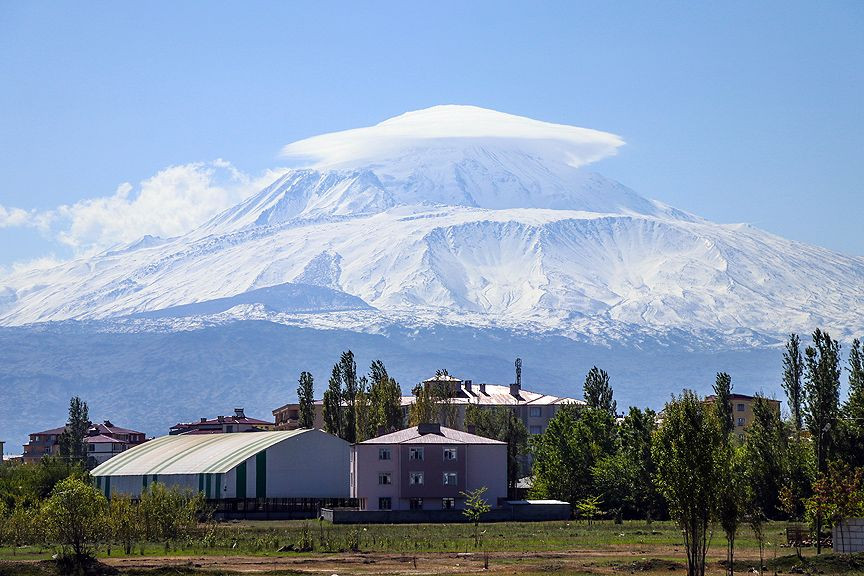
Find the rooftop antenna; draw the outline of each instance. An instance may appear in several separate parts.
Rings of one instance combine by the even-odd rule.
[[[517,358],[515,362],[516,376],[516,383],[517,387],[521,388],[522,370],[522,362],[521,358]]]

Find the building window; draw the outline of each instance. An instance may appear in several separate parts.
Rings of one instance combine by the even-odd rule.
[[[409,485],[424,485],[424,472],[410,472],[409,475]]]
[[[390,510],[392,506],[390,497],[380,497],[378,506],[379,510]]]
[[[453,498],[443,498],[442,501],[442,509],[448,510],[456,508],[455,507],[455,499]]]
[[[446,461],[453,461],[457,460],[457,448],[444,448],[443,453],[443,459]]]
[[[233,433],[233,425],[229,425],[227,426],[226,427],[226,433]]]
[[[409,460],[415,460],[420,461],[424,460],[424,448],[415,448],[411,447],[413,448],[409,448]]]
[[[450,485],[454,486],[457,485],[457,474],[454,472],[444,472],[443,475],[443,485]]]
[[[739,426],[744,426],[745,420],[744,418],[738,418],[736,423],[738,427]]]
[[[96,445],[91,443],[88,447],[89,451],[91,452],[95,451]]]
[[[392,485],[392,478],[391,473],[379,473],[378,477],[378,481],[379,485]]]
[[[410,501],[410,509],[413,510],[422,510],[423,508],[423,499],[421,498],[411,498]]]
[[[541,407],[529,407],[529,416],[532,417],[541,417],[542,415],[542,411]]]
[[[542,433],[542,427],[537,425],[531,425],[529,431],[531,435],[538,435]]]
[[[741,403],[740,403],[736,405],[736,410],[740,412],[745,411],[745,404]]]
[[[392,456],[390,448],[379,448],[379,460],[391,460]]]

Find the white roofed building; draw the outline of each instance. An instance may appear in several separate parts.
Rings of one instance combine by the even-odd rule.
[[[124,493],[136,498],[151,483],[156,482],[204,493],[207,499],[294,498],[347,498],[349,493],[349,472],[350,444],[318,429],[301,430],[200,435],[170,435],[154,439],[118,455],[93,469],[91,474],[98,488],[109,498],[114,494]]]
[[[521,372],[512,385],[476,384],[469,380],[464,380],[445,374],[439,374],[422,382],[422,386],[442,386],[450,389],[451,401],[455,407],[456,421],[448,424],[456,428],[465,430],[465,415],[468,406],[473,404],[485,408],[507,407],[515,409],[517,415],[524,424],[530,436],[544,432],[549,422],[563,405],[571,404],[584,405],[585,401],[567,397],[563,397],[530,391],[521,387]],[[404,414],[407,422],[410,407],[416,399],[414,395],[402,397],[401,401]],[[449,423],[441,422],[443,426]]]

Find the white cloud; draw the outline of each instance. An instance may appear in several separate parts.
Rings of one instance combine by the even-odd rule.
[[[18,208],[7,208],[0,204],[0,228],[32,226],[34,225],[34,213]]]
[[[320,167],[380,161],[402,154],[404,150],[421,147],[425,150],[446,149],[478,143],[506,144],[548,161],[565,163],[576,168],[612,155],[625,143],[619,136],[601,131],[545,122],[471,106],[447,105],[406,113],[373,126],[321,135],[289,144],[282,149],[283,156]]]
[[[220,212],[232,206],[274,181],[284,170],[272,169],[254,178],[238,170],[227,161],[217,160],[168,167],[135,186],[127,182],[120,184],[112,195],[86,199],[46,211],[31,211],[0,206],[0,228],[17,226],[36,228],[46,236],[72,249],[74,256],[89,255],[119,244],[131,243],[146,235],[173,237],[189,232]],[[50,267],[62,262],[52,255],[34,260],[12,264],[11,270],[0,270],[0,275]]]
[[[146,235],[173,237],[189,232],[220,212],[234,205],[273,181],[280,172],[273,169],[254,179],[223,160],[167,167],[135,186],[127,182],[120,184],[113,195],[82,200],[70,205],[64,205],[42,216],[54,237],[80,255],[96,252],[118,244],[132,242]]]
[[[95,251],[120,243],[132,242],[146,235],[169,237],[180,235],[191,230],[219,212],[235,204],[252,192],[254,183],[250,177],[237,170],[228,162],[219,160],[208,163],[196,163],[169,167],[141,182],[137,188],[127,182],[120,185],[113,195],[83,200],[71,205],[61,206],[54,211],[53,228],[59,241],[71,247],[78,253]]]

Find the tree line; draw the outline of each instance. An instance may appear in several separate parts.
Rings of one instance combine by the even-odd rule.
[[[784,422],[775,404],[757,393],[753,407],[753,418],[745,434],[735,433],[731,376],[723,372],[716,374],[713,403],[688,390],[672,398],[659,416],[648,409],[631,408],[616,426],[611,387],[604,372],[591,370],[585,384],[586,406],[567,407],[559,412],[542,435],[532,438],[530,448],[534,458],[534,496],[567,500],[579,510],[616,517],[670,517],[678,522],[684,537],[689,576],[704,576],[706,552],[715,528],[725,534],[728,571],[732,572],[736,536],[741,525],[749,525],[763,549],[765,523],[770,519],[806,521],[812,528],[817,551],[821,551],[823,529],[846,518],[864,514],[864,378],[860,340],[853,340],[846,367],[849,387],[848,398],[840,403],[841,365],[840,344],[823,331],[817,329],[802,354],[800,338],[792,333],[784,348],[782,380],[791,414]]]

